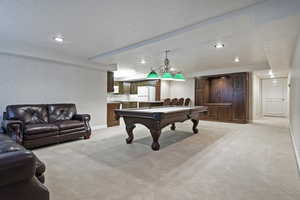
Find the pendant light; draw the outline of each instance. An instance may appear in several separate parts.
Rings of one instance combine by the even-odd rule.
[[[173,75],[169,72],[164,72],[161,78],[161,79],[166,80],[173,80]]]
[[[147,79],[159,79],[159,75],[153,70],[147,75]]]
[[[181,73],[176,73],[174,76],[174,80],[179,81],[185,81],[185,79],[184,75],[180,72]]]
[[[170,51],[171,50],[166,50],[165,53],[166,56],[164,60],[164,66],[160,68],[161,76],[160,78],[159,74],[156,71],[152,69],[150,73],[147,75],[147,79],[156,79],[161,78],[163,80],[168,80],[181,81],[185,81],[185,78],[182,72],[175,73],[175,75],[173,71],[172,71],[173,73],[170,72],[170,70],[169,66],[170,62],[168,58],[168,54]]]
[[[161,79],[166,80],[173,80],[173,76],[170,72],[169,70],[169,66],[170,62],[167,56],[169,55],[167,54],[171,51],[169,50],[167,50],[165,51],[166,57],[164,61],[164,65],[163,72]]]

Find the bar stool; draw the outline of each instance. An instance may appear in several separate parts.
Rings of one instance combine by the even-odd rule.
[[[184,104],[184,106],[189,106],[191,101],[191,99],[190,98],[186,98]]]
[[[171,106],[172,105],[176,106],[178,102],[178,99],[177,98],[173,98],[171,102]]]
[[[184,102],[184,98],[180,98],[178,101],[177,105],[179,106],[183,106]]]
[[[171,100],[172,99],[168,98],[164,100],[163,105],[166,106],[170,105],[171,104]]]

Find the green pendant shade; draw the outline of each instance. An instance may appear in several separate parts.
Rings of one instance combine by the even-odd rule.
[[[179,81],[185,81],[185,78],[183,74],[181,73],[177,73],[176,75],[175,73],[174,80]]]
[[[159,76],[156,72],[152,70],[147,76],[147,79],[158,79],[159,77]]]
[[[165,80],[173,80],[173,75],[172,74],[168,72],[164,72],[161,78]]]
[[[168,80],[181,81],[185,81],[185,78],[183,74],[181,73],[177,73],[174,75],[173,75],[169,72],[164,72],[161,77],[162,80]],[[160,78],[159,74],[158,74],[153,70],[147,75],[147,79],[158,79]]]

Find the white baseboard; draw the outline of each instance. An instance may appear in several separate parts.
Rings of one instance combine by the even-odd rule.
[[[289,128],[292,141],[295,155],[297,165],[298,169],[298,172],[300,176],[300,157],[299,152],[296,145],[294,133],[292,128],[291,124],[289,124]]]
[[[91,129],[93,131],[101,129],[107,128],[107,125],[95,125],[97,126],[92,126]]]

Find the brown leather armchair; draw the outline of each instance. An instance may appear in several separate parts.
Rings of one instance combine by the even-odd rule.
[[[87,140],[91,134],[91,129],[89,123],[90,119],[90,115],[86,114],[82,115],[77,114],[77,112],[75,104],[33,104],[31,105],[10,105],[6,107],[6,111],[4,114],[3,127],[6,133],[18,143],[27,148],[32,148],[54,143],[58,143],[83,137]]]
[[[44,181],[44,177],[45,165],[30,151],[19,145],[7,136],[0,134],[0,195],[0,199],[6,200],[10,199],[17,200],[49,200],[49,193],[47,188],[42,184]]]

